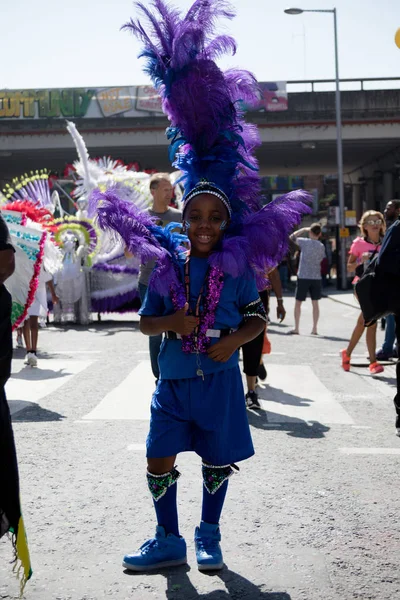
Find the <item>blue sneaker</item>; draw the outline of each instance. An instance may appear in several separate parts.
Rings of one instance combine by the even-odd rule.
[[[161,568],[177,566],[186,564],[187,560],[186,551],[186,543],[183,537],[178,537],[171,533],[166,535],[163,526],[157,526],[155,537],[145,542],[136,553],[125,555],[123,559],[123,567],[132,571],[147,571]]]
[[[219,544],[221,537],[219,526],[211,524],[201,521],[200,526],[195,529],[195,545],[198,568],[201,571],[210,571],[222,569],[224,563],[221,549]]]
[[[376,351],[376,358],[377,360],[386,361],[391,360],[389,359],[393,358],[393,353],[387,352],[382,348],[380,348],[380,349]]]

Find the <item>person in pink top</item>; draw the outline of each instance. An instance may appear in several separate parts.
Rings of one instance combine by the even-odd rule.
[[[352,284],[355,284],[363,273],[364,269],[368,262],[375,253],[379,251],[382,239],[386,229],[383,215],[379,211],[370,210],[363,213],[360,223],[361,236],[356,238],[353,242],[349,252],[349,257],[347,266],[348,272],[355,272],[355,277]],[[364,320],[361,312],[355,327],[352,333],[348,347],[341,351],[342,366],[345,371],[349,371],[351,355],[354,349],[358,343],[365,329]],[[376,357],[376,324],[367,328],[366,335],[366,341],[369,354],[369,371],[373,374],[381,373],[384,369],[382,365],[377,362]]]

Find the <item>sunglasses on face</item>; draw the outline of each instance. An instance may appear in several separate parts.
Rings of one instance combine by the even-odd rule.
[[[380,219],[370,219],[366,221],[365,222],[366,225],[382,225],[383,222],[382,219],[378,218]]]

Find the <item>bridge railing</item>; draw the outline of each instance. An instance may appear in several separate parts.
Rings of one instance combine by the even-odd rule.
[[[379,77],[377,78],[348,78],[340,79],[340,89],[344,91],[384,90],[387,89],[400,89],[400,77]],[[333,91],[335,88],[335,79],[316,79],[312,80],[291,80],[287,81],[287,90],[289,93],[298,92],[318,92]]]

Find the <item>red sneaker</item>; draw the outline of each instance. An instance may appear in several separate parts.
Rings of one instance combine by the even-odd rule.
[[[350,371],[350,358],[347,354],[346,348],[341,351],[342,366],[343,370],[347,372]]]
[[[369,370],[371,374],[378,374],[384,371],[384,367],[379,363],[378,362],[374,362],[369,365]]]

